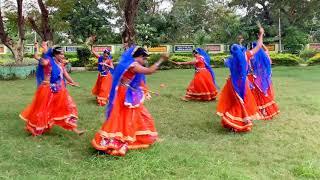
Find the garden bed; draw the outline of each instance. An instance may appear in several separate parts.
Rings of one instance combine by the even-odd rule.
[[[34,75],[36,71],[36,65],[32,65],[16,66],[8,66],[4,65],[6,66],[0,66],[0,79],[3,80],[20,79],[25,79],[30,76]]]

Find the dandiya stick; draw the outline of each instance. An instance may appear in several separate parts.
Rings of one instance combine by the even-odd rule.
[[[154,95],[159,96],[161,95],[159,93],[148,90],[145,90],[148,92],[152,94],[156,94]]]
[[[79,87],[80,89],[80,86],[69,82],[67,82],[67,84],[75,87]]]
[[[158,96],[160,96],[160,94],[156,92],[151,91],[147,89],[144,88],[142,89],[152,94],[154,94]],[[128,85],[125,86],[129,88],[132,90],[136,91],[136,89]]]
[[[257,21],[256,23],[259,28],[262,28],[262,26],[260,22],[261,21]]]
[[[168,62],[170,62],[174,64],[178,65],[180,64],[176,64],[178,63],[171,60],[168,60]]]

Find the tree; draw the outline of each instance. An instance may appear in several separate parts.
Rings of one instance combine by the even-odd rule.
[[[16,62],[16,63],[20,63],[23,61],[24,51],[25,30],[25,22],[23,14],[23,0],[17,0],[17,18],[18,36],[18,40],[16,41],[9,36],[6,30],[3,16],[2,15],[2,10],[0,6],[0,37],[1,41],[12,53]]]
[[[304,48],[308,41],[308,35],[297,28],[298,27],[291,26],[286,29],[286,35],[284,39],[285,47],[285,49],[292,53],[298,53]]]
[[[140,0],[139,7],[136,19],[136,25],[138,42],[144,44],[148,46],[156,46],[162,43],[167,43],[172,41],[175,37],[171,30],[175,24],[171,20],[169,14],[165,12],[161,12],[159,9],[160,5],[164,0]]]
[[[137,13],[139,2],[139,0],[127,0],[125,1],[124,10],[124,18],[125,20],[124,30],[122,34],[122,39],[123,43],[127,43],[129,46],[135,43],[135,26],[134,21]]]
[[[53,30],[50,25],[49,22],[49,12],[46,6],[42,0],[37,0],[40,9],[41,15],[41,22],[39,26],[34,18],[34,17],[29,16],[28,19],[30,23],[33,30],[40,36],[43,41],[48,41],[50,47],[51,46],[53,45]]]
[[[84,0],[80,1],[76,0],[74,4],[74,8],[70,12],[65,15],[64,19],[69,22],[70,29],[68,33],[73,41],[74,42],[84,42],[90,35],[95,34],[98,38],[96,43],[103,43],[107,42],[111,43],[113,42],[115,43],[114,39],[118,36],[112,32],[111,25],[108,19],[111,19],[113,14],[110,10],[105,10],[105,8],[99,8],[99,3],[96,1],[88,0]]]
[[[115,11],[114,17],[113,19],[117,21],[116,23],[117,25],[122,24],[118,27],[123,30],[122,31],[121,37],[122,39],[122,43],[125,43],[129,45],[129,46],[135,43],[135,34],[136,36],[135,29],[135,20],[137,13],[139,5],[139,0],[99,0],[100,3],[102,3],[109,8]]]
[[[137,24],[136,28],[137,30],[137,43],[143,46],[149,46],[149,47],[153,45],[159,44],[158,39],[153,35],[156,33],[156,29],[155,28],[150,26],[150,24]]]
[[[292,27],[303,34],[310,34],[314,26],[312,22],[314,18],[318,17],[316,12],[319,12],[320,4],[318,0],[266,0],[232,0],[229,4],[230,7],[241,8],[246,12],[245,16],[241,19],[245,24],[243,26],[247,28],[247,32],[251,31],[250,27],[255,27],[256,21],[260,21],[265,27],[266,31],[266,39],[271,41],[278,40],[278,19],[281,15],[281,23],[283,31],[282,36],[285,38],[292,35]],[[290,35],[286,33],[291,33]]]

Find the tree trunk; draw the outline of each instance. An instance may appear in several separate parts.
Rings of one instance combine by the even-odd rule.
[[[19,47],[12,49],[12,51],[16,64],[21,64],[23,62],[24,54],[24,48],[20,46]]]
[[[46,7],[42,0],[38,0],[38,2],[41,12],[41,25],[44,36],[44,40],[49,42],[48,44],[54,45],[53,44],[53,31],[50,26],[49,21],[49,12]]]
[[[129,47],[133,44],[134,44],[135,38],[135,27],[134,20],[136,16],[138,8],[139,2],[139,0],[126,0],[125,5],[124,14],[125,22],[125,26],[124,30],[122,34],[122,39],[123,43],[127,43]]]
[[[19,38],[18,42],[15,42],[7,33],[5,29],[2,15],[1,6],[0,9],[0,39],[3,44],[11,51],[14,57],[16,63],[18,64],[22,63],[24,55],[24,50],[25,30],[25,23],[23,15],[23,7],[22,9],[23,0],[17,0],[17,4],[18,8],[17,12],[18,20],[17,24],[18,26],[18,32]]]
[[[30,23],[33,30],[40,36],[43,41],[47,41],[49,47],[53,46],[53,31],[49,23],[49,12],[46,6],[42,0],[37,0],[41,13],[41,24],[39,27],[36,22],[32,17],[28,17],[28,19]]]

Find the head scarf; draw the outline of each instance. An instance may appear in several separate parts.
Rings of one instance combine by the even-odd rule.
[[[208,53],[204,50],[200,48],[197,48],[196,51],[197,52],[204,58],[204,61],[206,69],[209,71],[212,77],[212,79],[216,87],[218,88],[218,87],[215,80],[215,74],[211,66],[210,65],[210,57]]]
[[[248,65],[246,61],[245,52],[243,52],[243,48],[239,45],[235,44],[233,44],[230,49],[231,55],[227,60],[225,64],[229,68],[231,75],[232,84],[234,89],[239,96],[243,100],[244,100],[246,88],[246,81]]]
[[[271,83],[271,76],[272,72],[271,69],[271,65],[269,57],[261,47],[251,60],[251,66],[253,70],[253,73],[255,76],[254,84],[258,87],[260,91],[264,93],[266,95]],[[256,42],[254,42],[252,47],[256,47]]]
[[[60,85],[60,83],[59,83],[62,79],[61,74],[61,70],[54,60],[53,55],[53,50],[54,49],[50,48],[47,53],[44,54],[42,58],[44,59],[48,59],[51,66],[51,71],[50,84],[54,85],[55,84]],[[41,64],[40,60],[37,68],[36,75],[37,84],[38,86],[43,82],[44,78],[44,68]],[[51,89],[54,91],[58,91],[59,89],[59,87],[57,86],[53,87],[52,85]]]
[[[114,102],[115,99],[118,92],[117,91],[120,84],[120,82],[125,72],[131,67],[132,63],[134,63],[133,53],[135,52],[136,48],[134,45],[127,50],[123,53],[117,66],[114,71],[113,76],[113,80],[112,87],[110,93],[109,99],[109,103],[106,110],[106,118],[108,119],[110,115],[113,108]],[[136,73],[128,88],[126,93],[125,104],[127,105],[136,106],[140,104],[144,97],[143,92],[140,86],[142,80],[144,75],[142,74]]]

